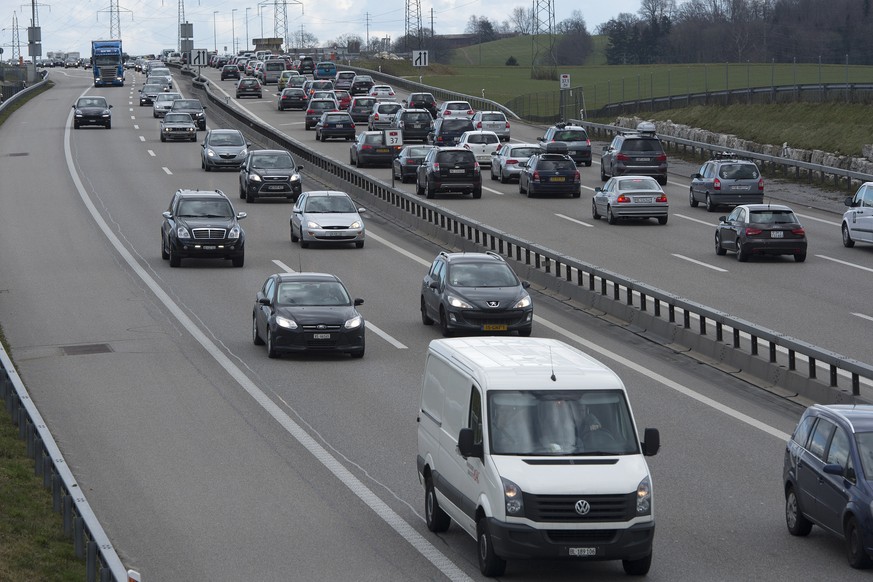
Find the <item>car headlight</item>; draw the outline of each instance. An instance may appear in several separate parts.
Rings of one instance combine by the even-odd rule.
[[[187,228],[183,227],[184,226],[181,226],[177,227],[176,232],[177,238],[183,239],[187,239],[191,238]]]
[[[259,182],[261,181],[261,177],[257,174],[250,174],[249,179],[254,182]]]
[[[647,475],[639,484],[637,490],[637,498],[636,509],[638,515],[646,515],[651,514],[651,484],[650,479]]]
[[[523,493],[519,487],[513,482],[505,478],[501,478],[503,485],[506,516],[522,517],[524,516]]]
[[[299,174],[294,174],[290,177],[290,181],[294,182],[300,180],[300,178]]]
[[[238,153],[236,157],[246,157],[247,155],[247,149],[244,148]]]
[[[75,116],[78,117],[82,117],[83,114],[82,113],[80,110],[76,110],[75,112]]]
[[[232,227],[228,233],[228,239],[239,239],[241,235],[241,228],[237,225],[233,227]]]
[[[361,222],[359,221],[355,221],[348,227],[351,229],[360,229],[362,226]]]
[[[473,307],[472,305],[462,299],[458,297],[453,295],[449,295],[447,299],[450,306],[457,308],[466,309],[472,309]]]
[[[102,115],[104,117],[109,117],[111,115],[110,111],[106,110],[105,110]]]
[[[215,157],[216,155],[213,149],[207,149],[206,154],[209,157]]]
[[[281,327],[288,329],[297,329],[298,327],[297,323],[294,320],[280,316],[276,316],[276,324]]]
[[[514,308],[525,308],[530,306],[532,302],[530,296],[526,295],[514,305]]]
[[[359,327],[363,324],[363,320],[362,316],[358,315],[358,316],[352,318],[348,320],[344,323],[344,329],[355,329]]]
[[[321,227],[317,222],[310,220],[306,223],[308,229],[320,229]]]

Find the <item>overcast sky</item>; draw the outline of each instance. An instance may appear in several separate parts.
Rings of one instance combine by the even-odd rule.
[[[346,33],[357,34],[366,40],[368,27],[370,37],[401,37],[404,32],[405,0],[303,0],[299,3],[287,0],[288,28],[297,31],[302,26],[324,44]],[[245,47],[248,26],[248,40],[263,36],[274,36],[273,0],[184,0],[185,20],[194,24],[194,48],[231,50],[234,35],[241,49]],[[42,30],[43,57],[49,51],[80,51],[83,55],[90,52],[90,40],[110,38],[110,0],[37,0],[39,24]],[[177,47],[178,0],[118,0],[121,34],[125,50],[130,54],[158,53],[161,49]],[[429,28],[432,8],[434,28],[437,34],[463,33],[471,15],[484,16],[499,23],[506,19],[514,6],[531,7],[531,0],[440,0],[420,0],[423,23]],[[590,31],[622,12],[637,13],[640,0],[553,0],[557,21],[569,17],[573,10],[580,10]],[[27,58],[27,30],[32,18],[31,2],[24,0],[0,0],[0,44],[4,49],[4,58],[11,56],[13,40],[13,12],[17,15],[22,54]]]

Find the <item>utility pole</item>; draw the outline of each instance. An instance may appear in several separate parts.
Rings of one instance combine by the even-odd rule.
[[[231,45],[232,49],[232,54],[235,55],[237,54],[236,42],[235,31],[235,23],[234,14],[238,9],[233,7],[232,11],[232,41]]]
[[[214,39],[214,49],[217,54],[217,46],[216,19],[216,15],[220,12],[216,10],[216,11],[213,12],[213,17]]]
[[[245,26],[246,24],[246,40],[245,51],[247,52],[250,46],[249,35],[249,31],[248,27],[249,19],[248,12],[251,8],[246,6],[245,10],[246,18]]]
[[[366,23],[366,45],[368,52],[370,47],[369,48],[370,43],[369,38],[369,13],[367,12],[365,13]]]

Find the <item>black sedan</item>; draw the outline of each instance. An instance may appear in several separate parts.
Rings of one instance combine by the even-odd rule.
[[[283,89],[277,100],[277,108],[279,111],[283,111],[287,109],[293,109],[306,110],[309,101],[305,93],[302,88],[296,88],[292,87]]]
[[[112,105],[108,104],[106,98],[101,96],[93,96],[89,97],[80,97],[72,107],[74,111],[74,129],[78,129],[84,125],[96,125],[111,129],[111,111]]]
[[[244,78],[239,81],[236,86],[236,98],[240,98],[245,96],[252,97],[262,98],[262,87],[260,81],[254,78]]]
[[[326,112],[322,114],[321,118],[315,126],[315,134],[316,140],[323,142],[331,138],[343,139],[350,141],[355,139],[355,124],[349,113],[344,112]]]
[[[792,209],[784,205],[766,204],[749,204],[737,206],[729,216],[720,217],[720,222],[715,233],[715,250],[717,255],[725,255],[728,250],[736,252],[737,261],[746,262],[751,255],[793,255],[796,262],[805,262],[807,255],[807,240],[804,229]]]
[[[271,274],[257,294],[252,313],[252,338],[255,345],[266,345],[268,357],[275,358],[281,354],[308,351],[346,353],[355,358],[363,357],[365,350],[365,321],[355,307],[364,303],[362,299],[352,299],[342,282],[333,274],[300,272]]]
[[[403,183],[415,181],[418,167],[424,159],[433,146],[408,145],[404,147],[393,161],[393,175]]]
[[[382,165],[387,166],[391,165],[394,157],[400,150],[400,146],[389,146],[385,144],[384,131],[363,131],[357,135],[355,142],[350,147],[350,164],[358,166],[359,168],[369,165]]]

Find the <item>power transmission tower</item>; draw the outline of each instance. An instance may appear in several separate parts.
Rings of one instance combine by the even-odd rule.
[[[557,80],[557,68],[555,46],[555,21],[554,0],[533,0],[532,14],[533,22],[531,78],[536,79],[548,79]]]
[[[406,0],[405,21],[405,47],[406,51],[411,51],[410,41],[413,36],[417,38],[416,49],[422,49],[422,27],[421,4],[420,0]]]
[[[274,38],[283,38],[283,46],[287,47],[289,43],[288,44],[287,4],[285,0],[274,0]]]
[[[124,11],[130,13],[132,19],[132,11],[128,10],[129,9],[119,7],[118,0],[110,0],[110,6],[106,8],[97,11],[99,19],[99,13],[104,12],[109,12],[110,16],[110,39],[120,39],[121,37],[120,12]]]
[[[13,15],[13,29],[12,52],[12,59],[17,62],[21,57],[20,37],[17,16],[17,14],[14,10]]]

